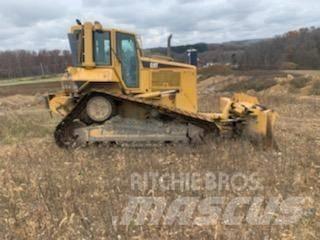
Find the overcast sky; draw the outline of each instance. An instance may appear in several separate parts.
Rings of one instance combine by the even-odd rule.
[[[144,48],[158,46],[165,46],[167,36],[173,32],[173,45],[201,42],[215,43],[236,40],[263,38],[272,36],[303,27],[320,26],[320,5],[319,0],[196,0],[110,0],[0,0],[0,50],[15,49],[68,49],[66,34],[77,17],[83,21],[91,21],[98,20],[106,27],[119,28],[136,32],[141,36]]]

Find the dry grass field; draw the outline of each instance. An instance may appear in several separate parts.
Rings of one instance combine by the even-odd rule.
[[[0,90],[0,239],[256,239],[306,239],[320,239],[320,98],[317,94],[318,79],[311,76],[293,75],[293,79],[285,73],[249,73],[243,76],[235,75],[218,76],[199,82],[200,107],[203,111],[215,110],[220,96],[230,95],[234,91],[245,91],[258,96],[264,104],[276,110],[280,114],[275,129],[275,136],[280,150],[270,149],[266,150],[244,139],[214,139],[200,145],[179,145],[149,148],[125,148],[101,145],[71,150],[59,149],[53,141],[52,134],[58,118],[50,118],[41,99],[41,94],[45,92],[47,87],[54,89],[57,85],[50,85],[35,87],[13,87]],[[296,224],[285,226],[254,226],[245,222],[241,225],[231,226],[218,222],[205,227],[195,226],[136,225],[121,226],[112,224],[112,216],[119,216],[127,205],[129,196],[163,196],[169,201],[181,196],[197,196],[203,198],[207,196],[220,196],[229,199],[241,196],[261,196],[265,198],[277,197],[284,199],[290,196],[300,196],[307,199],[304,206],[305,213]],[[257,173],[262,186],[260,190],[235,192],[227,189],[210,191],[203,189],[196,191],[178,191],[156,192],[132,190],[130,183],[130,175],[135,172],[190,173],[223,172],[230,175],[240,172],[246,174]]]

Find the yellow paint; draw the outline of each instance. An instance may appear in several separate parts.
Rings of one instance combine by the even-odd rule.
[[[221,113],[198,113],[197,78],[196,68],[190,65],[174,62],[169,59],[144,57],[137,41],[136,40],[139,69],[139,87],[135,88],[128,88],[122,78],[121,63],[118,59],[116,51],[116,32],[128,33],[135,36],[135,33],[130,33],[115,29],[104,29],[101,24],[86,23],[81,26],[75,26],[71,27],[71,32],[80,31],[83,36],[83,52],[84,60],[81,67],[69,67],[63,81],[84,81],[89,91],[97,88],[95,84],[100,83],[107,83],[104,88],[99,88],[99,91],[113,93],[122,93],[139,98],[147,99],[148,101],[170,108],[175,108],[192,113],[196,113],[212,119],[212,121],[229,121],[231,117],[243,118],[248,120],[250,129],[255,133],[267,136],[272,129],[275,119],[275,115],[272,111],[263,109],[259,105],[258,99],[244,94],[235,94],[233,99],[225,98],[221,98]],[[93,57],[93,30],[105,31],[110,33],[111,47],[111,66],[96,66]],[[55,95],[57,96],[49,102],[51,111],[56,112],[64,106],[70,106],[71,93],[66,92]],[[163,95],[162,93],[169,90],[176,90],[177,92],[172,96]],[[99,132],[91,132],[92,135],[98,136]],[[79,94],[78,91],[73,94]]]
[[[55,97],[50,100],[49,101],[49,107],[51,112],[64,116],[69,112],[71,105],[71,100],[70,96],[67,96],[62,92],[57,94],[56,93]]]
[[[82,66],[87,68],[91,68],[95,67],[95,64],[93,60],[93,36],[92,32],[93,30],[93,26],[91,23],[87,22],[86,22],[83,27],[84,37],[83,36],[84,42],[84,60],[85,60]]]
[[[241,93],[239,94],[234,94],[233,99],[225,98],[221,98],[221,105],[222,111],[221,120],[227,120],[231,114],[240,118],[246,119],[247,125],[247,130],[252,134],[267,137],[271,141],[272,137],[273,128],[277,115],[275,112],[269,109],[265,109],[260,106],[257,98]]]
[[[91,137],[98,138],[102,136],[102,130],[100,129],[91,129],[89,132],[89,136]]]
[[[86,56],[85,68],[81,67],[71,67],[67,69],[68,75],[71,81],[104,82],[117,82],[124,92],[128,94],[137,94],[137,96],[145,95],[150,100],[163,105],[169,104],[180,109],[192,112],[197,112],[197,93],[196,89],[197,79],[196,67],[189,65],[165,60],[165,59],[142,57],[138,42],[135,43],[138,45],[137,53],[139,60],[140,73],[139,88],[128,88],[123,81],[121,74],[121,64],[115,54],[117,48],[116,43],[116,33],[118,32],[127,33],[136,36],[132,33],[122,31],[115,29],[106,29],[100,26],[97,26],[104,31],[109,31],[111,39],[111,46],[113,50],[111,52],[111,59],[112,65],[103,67],[97,66],[93,68],[91,67],[95,64],[91,62],[93,49],[92,48],[92,32],[96,27],[90,23],[85,23],[84,26],[85,51],[84,55],[89,57],[88,62]],[[159,94],[153,94],[153,92],[159,92],[172,89],[178,89],[179,91],[174,99],[173,105],[171,99],[169,102],[167,97],[159,97]],[[164,65],[168,67],[155,68],[143,67],[143,62],[148,65],[149,64]],[[82,30],[80,26],[73,26],[71,32]],[[159,78],[163,82],[159,87]],[[109,89],[104,89],[105,93],[109,91]],[[177,80],[177,75],[179,75],[179,80]],[[172,76],[176,79],[170,78]],[[151,98],[154,95],[154,99]]]

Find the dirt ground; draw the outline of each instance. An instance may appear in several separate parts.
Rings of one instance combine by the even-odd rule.
[[[215,139],[199,145],[178,145],[148,148],[125,148],[103,145],[71,150],[59,149],[53,141],[52,133],[59,120],[58,116],[51,119],[44,106],[41,95],[49,89],[57,88],[57,84],[38,85],[0,89],[0,239],[284,239],[320,239],[320,96],[312,93],[317,81],[311,75],[309,80],[293,80],[307,78],[306,76],[293,74],[293,79],[285,73],[254,74],[218,76],[199,82],[199,103],[202,111],[217,110],[219,96],[229,96],[234,92],[240,90],[258,96],[262,103],[277,111],[279,115],[275,128],[275,138],[279,146],[279,150],[262,148],[243,138],[237,139]],[[128,203],[128,198],[138,196],[149,196],[164,197],[169,203],[181,196],[205,198],[209,196],[222,197],[230,200],[236,197],[254,197],[258,196],[268,199],[275,197],[283,199],[293,196],[306,198],[303,206],[304,214],[296,223],[287,225],[254,225],[244,221],[239,225],[229,225],[219,221],[205,226],[187,225],[146,225],[138,226],[133,222],[126,226],[114,224],[114,216],[121,216]],[[261,189],[247,189],[235,191],[226,188],[209,190],[201,188],[196,191],[190,190],[180,190],[156,191],[131,189],[131,174],[136,173],[142,174],[147,172],[170,173],[198,173],[202,175],[210,172],[217,173],[222,172],[230,176],[239,173],[257,175],[261,184]],[[246,216],[247,208],[242,207],[238,214]]]

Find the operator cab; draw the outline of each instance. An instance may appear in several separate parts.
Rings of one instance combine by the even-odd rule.
[[[96,22],[94,24],[90,23],[79,24],[71,28],[71,31],[68,35],[71,50],[73,67],[83,67],[87,69],[98,68],[113,68],[121,64],[121,73],[123,81],[128,88],[139,88],[139,69],[140,65],[139,60],[141,52],[140,52],[138,43],[134,34],[115,30],[104,29],[100,23]]]

